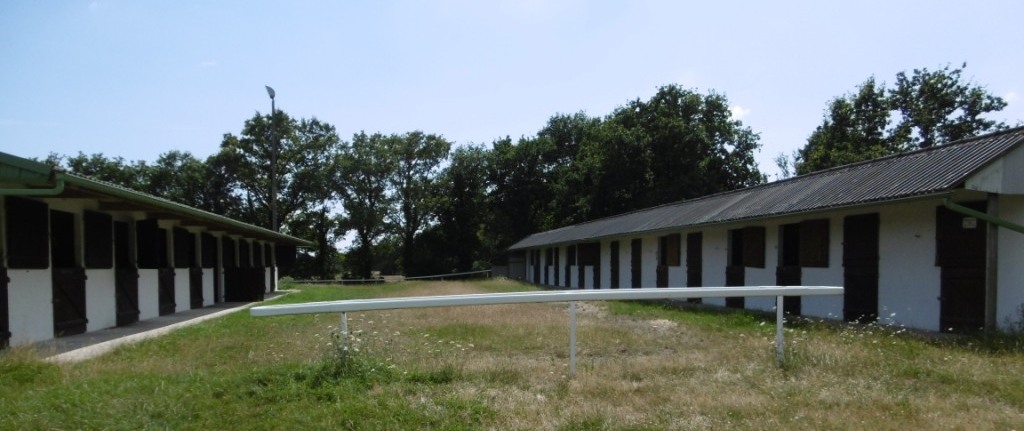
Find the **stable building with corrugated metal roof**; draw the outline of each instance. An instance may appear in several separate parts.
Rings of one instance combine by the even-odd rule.
[[[297,246],[309,246],[309,242],[140,192],[68,172],[37,162],[0,152],[0,308],[0,346],[28,344],[118,326],[220,302],[262,300],[265,294],[276,289],[278,268],[293,265]]]
[[[928,330],[961,331],[1017,325],[1024,314],[1024,128],[1017,128],[944,145],[830,169],[771,183],[650,208],[530,235],[511,246],[506,275],[542,285],[584,289],[780,285],[838,285],[846,288],[843,297],[786,298],[786,313],[852,321],[873,321]],[[775,306],[772,300],[752,298],[704,298],[703,303],[766,311]]]

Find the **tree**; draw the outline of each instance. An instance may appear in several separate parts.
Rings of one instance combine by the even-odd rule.
[[[877,85],[873,76],[859,86],[855,94],[836,98],[831,101],[824,121],[808,139],[807,145],[799,151],[795,165],[798,175],[816,170],[853,163],[890,154],[906,151],[905,143],[888,136],[887,129],[892,108],[891,100],[887,97],[884,85]]]
[[[491,188],[488,215],[488,242],[494,250],[503,250],[514,242],[532,233],[557,227],[552,219],[549,206],[553,198],[553,194],[549,185],[551,178],[550,165],[544,161],[554,146],[550,140],[523,137],[515,145],[509,137],[495,141],[489,154],[488,169],[488,181]]]
[[[890,99],[903,118],[892,133],[898,140],[907,140],[912,146],[924,148],[970,137],[982,132],[1006,128],[1006,124],[981,117],[987,113],[1001,110],[1008,105],[1002,98],[990,95],[984,88],[960,80],[966,63],[960,67],[951,70],[949,64],[941,70],[915,69],[910,77],[904,71],[897,74],[896,88],[890,92]]]
[[[108,182],[135,190],[142,190],[146,182],[147,165],[144,161],[128,162],[122,157],[107,158],[101,152],[89,155],[80,152],[75,156],[64,156],[51,153],[45,162],[55,166],[62,166],[74,173],[95,179]]]
[[[159,156],[155,162],[145,170],[145,183],[140,190],[179,203],[201,209],[210,210],[210,202],[214,198],[209,194],[212,190],[209,186],[212,174],[205,163],[186,152],[178,151],[170,151]]]
[[[402,268],[407,276],[418,272],[415,253],[415,237],[430,222],[439,203],[435,179],[440,165],[447,157],[452,144],[440,136],[414,131],[400,136],[394,135],[387,138],[390,144],[386,146],[393,152],[395,168],[389,178],[398,210],[391,212],[392,222],[399,232],[402,242]]]
[[[342,217],[333,213],[332,207],[327,206],[318,207],[300,212],[288,220],[288,230],[293,235],[313,242],[312,253],[297,262],[292,271],[295,276],[305,278],[332,279],[342,271],[342,259],[335,246],[335,242],[343,235],[342,222]]]
[[[727,98],[713,92],[705,95],[673,85],[664,86],[648,101],[637,100],[617,109],[608,120],[634,132],[633,138],[646,143],[650,152],[650,169],[651,186],[645,199],[640,200],[642,206],[656,205],[759,184],[765,181],[764,175],[758,170],[753,154],[759,147],[758,135],[732,118]]]
[[[1000,98],[989,94],[981,87],[961,79],[966,64],[952,70],[948,65],[941,70],[915,69],[912,74],[898,72],[895,87],[890,89],[870,78],[860,85],[853,93],[833,99],[829,104],[822,122],[810,136],[794,161],[797,174],[804,174],[819,170],[945,143],[1005,128],[1004,123],[984,118],[985,114],[1002,110],[1007,104]]]
[[[436,273],[447,272],[463,272],[476,269],[479,261],[490,261],[492,255],[486,249],[482,240],[485,230],[488,184],[487,180],[488,166],[488,154],[486,148],[475,146],[464,146],[454,150],[451,155],[451,162],[439,177],[438,196],[442,199],[436,211],[437,223],[434,229],[424,232],[424,239],[417,242],[417,246],[421,251],[416,259],[420,262],[431,262],[430,268]],[[447,250],[447,256],[443,256],[435,250]],[[421,244],[435,247],[420,247]]]
[[[269,229],[274,228],[270,203],[272,192],[272,172],[276,183],[276,203],[278,224],[287,225],[287,220],[294,214],[331,199],[328,184],[333,181],[336,168],[332,163],[340,141],[333,126],[315,119],[295,121],[282,111],[276,111],[273,118],[258,114],[246,121],[240,136],[225,134],[221,146],[222,156],[232,170],[240,194],[243,210],[242,219]]]
[[[378,133],[371,135],[362,132],[353,136],[351,144],[341,146],[339,161],[338,191],[346,211],[343,227],[344,231],[355,230],[356,236],[348,262],[357,276],[369,278],[374,266],[374,245],[388,230],[387,221],[391,211],[393,199],[388,188],[388,181],[395,169],[396,163],[392,147],[393,141]]]

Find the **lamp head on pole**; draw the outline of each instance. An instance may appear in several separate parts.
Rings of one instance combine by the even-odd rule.
[[[274,89],[268,86],[265,86],[267,92],[269,96],[272,100],[275,98],[275,93]]]

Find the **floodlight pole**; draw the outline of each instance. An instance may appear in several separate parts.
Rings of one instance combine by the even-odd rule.
[[[276,118],[275,111],[275,92],[270,86],[265,86],[272,103],[271,119],[270,124],[271,151],[270,158],[270,170],[269,175],[270,183],[270,200],[269,204],[271,213],[271,228],[275,233],[279,230],[278,225],[277,202],[277,191],[278,185],[277,172],[278,142],[275,133]]]

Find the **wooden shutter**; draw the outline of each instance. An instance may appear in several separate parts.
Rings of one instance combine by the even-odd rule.
[[[828,219],[817,219],[815,220],[807,220],[800,223],[799,232],[799,266],[804,267],[829,267],[829,253],[830,231]]]
[[[742,247],[743,259],[743,266],[750,267],[765,268],[765,227],[754,226],[752,227],[747,227],[743,229],[743,243]]]

